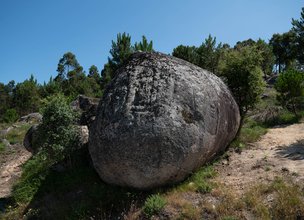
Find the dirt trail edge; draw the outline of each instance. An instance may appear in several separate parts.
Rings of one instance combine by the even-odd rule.
[[[17,144],[10,146],[10,149],[3,155],[1,155],[2,159],[2,160],[0,164],[0,198],[4,198],[9,197],[11,193],[12,187],[15,182],[21,175],[22,171],[21,166],[30,158],[31,154],[31,153],[26,150],[23,146],[19,144]]]
[[[253,144],[249,149],[244,150],[240,153],[232,153],[228,160],[217,166],[219,174],[216,179],[218,181],[231,188],[240,194],[243,194],[246,189],[253,185],[261,183],[266,183],[273,180],[277,176],[290,175],[295,182],[299,182],[304,180],[304,123],[290,125],[272,128],[257,142]]]

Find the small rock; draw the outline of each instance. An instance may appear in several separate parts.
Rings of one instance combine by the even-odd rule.
[[[27,115],[20,118],[19,121],[22,122],[29,122],[34,123],[32,122],[40,123],[42,120],[42,115],[39,113],[31,113]]]

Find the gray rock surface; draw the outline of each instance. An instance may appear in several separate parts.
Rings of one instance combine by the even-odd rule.
[[[180,59],[158,53],[141,53],[133,54],[128,63],[117,71],[115,77],[105,91],[103,98],[98,107],[96,119],[90,129],[89,144],[89,149],[95,168],[102,179],[108,183],[142,189],[148,189],[181,181],[198,168],[207,162],[213,159],[216,154],[224,150],[236,134],[239,126],[240,119],[238,107],[226,85],[216,75]]]
[[[23,116],[18,120],[21,122],[29,122],[34,123],[32,122],[40,123],[42,120],[42,115],[39,113],[31,113],[25,116]]]
[[[38,125],[33,125],[27,132],[24,137],[23,142],[24,147],[30,152],[35,154],[38,149],[36,149],[35,144],[34,144],[38,137]]]
[[[89,136],[89,130],[87,126],[77,126],[77,129],[79,141],[80,148],[81,147],[85,146],[88,142]]]

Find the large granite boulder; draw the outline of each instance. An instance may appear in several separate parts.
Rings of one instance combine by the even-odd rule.
[[[97,111],[96,119],[90,129],[89,140],[89,149],[95,168],[102,179],[108,183],[142,189],[148,189],[163,185],[171,184],[181,181],[195,170],[215,157],[219,152],[224,151],[228,144],[235,136],[239,127],[240,119],[238,107],[226,85],[215,75],[183,60],[159,53],[149,53],[139,52],[132,55],[128,63],[118,70],[115,77],[107,88]]]

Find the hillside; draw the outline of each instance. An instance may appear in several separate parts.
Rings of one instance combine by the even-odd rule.
[[[152,219],[206,219],[280,219],[290,215],[290,219],[303,219],[304,207],[303,183],[304,175],[304,147],[303,143],[304,137],[304,122],[296,124],[271,128],[259,141],[252,143],[242,151],[231,149],[215,162],[194,174],[186,181],[173,187],[158,189],[152,192],[141,192],[109,186],[101,181],[88,163],[79,163],[77,167],[71,170],[60,171],[56,170],[51,171],[43,182],[36,196],[28,203],[22,203],[14,204],[10,198],[12,187],[20,176],[20,166],[30,157],[30,153],[24,150],[20,141],[28,124],[20,123],[14,124],[6,136],[13,145],[6,146],[1,152],[1,177],[0,181],[1,191],[1,206],[2,212],[6,201],[6,214],[2,214],[2,219],[17,219],[22,218],[35,219],[39,216],[48,219],[60,218],[67,219],[146,219],[147,207],[153,210],[164,199],[165,205],[151,214]],[[152,194],[160,197],[155,203],[147,204],[147,198]]]

